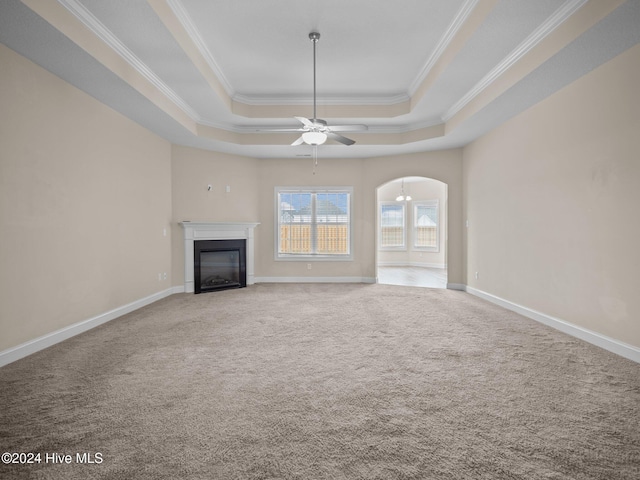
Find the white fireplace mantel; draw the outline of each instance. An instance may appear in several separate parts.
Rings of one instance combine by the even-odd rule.
[[[179,222],[184,231],[185,271],[185,281],[184,285],[186,293],[194,293],[194,241],[199,240],[225,240],[246,239],[246,261],[247,285],[254,284],[254,228],[260,224],[256,222],[186,222]]]

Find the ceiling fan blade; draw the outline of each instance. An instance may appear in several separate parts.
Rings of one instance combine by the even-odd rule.
[[[339,132],[360,131],[364,131],[368,130],[368,126],[366,125],[359,124],[355,124],[353,125],[332,125],[328,127],[330,131]]]
[[[313,128],[316,126],[314,124],[311,120],[304,117],[297,117],[297,116],[293,118],[295,118],[306,126],[306,127]]]
[[[306,130],[302,128],[260,128],[255,131],[259,132],[305,132]]]
[[[353,140],[338,134],[331,132],[327,132],[327,134],[328,138],[329,138],[345,145],[352,145],[356,142]]]
[[[300,145],[305,142],[304,141],[302,136],[301,136],[290,145],[294,146]]]

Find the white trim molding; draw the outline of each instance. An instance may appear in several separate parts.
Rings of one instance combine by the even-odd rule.
[[[387,261],[379,261],[376,265],[383,267],[419,267],[424,268],[445,269],[447,268],[447,264],[437,263],[420,262],[402,261]],[[386,250],[385,248],[384,252],[391,252],[394,250]]]
[[[198,122],[200,118],[197,112],[162,80],[143,62],[112,32],[103,24],[78,0],[58,0],[58,2],[77,18],[87,28],[133,68],[150,83],[162,93],[165,97],[179,108],[194,121]]]
[[[391,95],[387,95],[380,93],[379,95],[361,96],[348,95],[324,96],[317,98],[317,105],[347,105],[351,106],[368,105],[379,105],[383,106],[390,105],[396,105],[408,101],[412,98],[406,93],[399,93]],[[280,95],[249,95],[235,94],[231,97],[233,101],[253,106],[264,105],[310,105],[308,96],[300,96],[300,97]]]
[[[524,316],[531,319],[551,327],[616,354],[636,362],[640,363],[640,348],[633,346],[612,338],[554,317],[509,301],[483,291],[467,286],[466,292]]]
[[[464,24],[476,6],[479,0],[466,0],[459,10],[451,23],[440,39],[438,43],[418,75],[411,84],[409,90],[409,95],[412,97],[430,72],[433,67],[445,51],[460,29]]]
[[[584,5],[589,0],[568,0],[534,31],[519,45],[487,74],[470,90],[451,107],[442,117],[443,122],[447,122],[490,85],[499,78],[510,68],[524,57],[529,52]]]
[[[255,277],[255,283],[368,283],[366,284],[376,283],[374,277]]]
[[[211,52],[208,48],[199,30],[196,26],[181,0],[167,0],[166,2],[187,33],[193,43],[218,79],[230,98],[235,94],[234,90],[221,69]]]
[[[82,333],[143,307],[176,293],[181,293],[183,287],[172,287],[143,298],[83,321],[74,324],[44,335],[19,345],[0,352],[0,367],[16,361]]]

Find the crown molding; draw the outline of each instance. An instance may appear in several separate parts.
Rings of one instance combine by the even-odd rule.
[[[409,90],[409,96],[413,96],[417,90],[424,81],[431,70],[440,58],[465,22],[480,0],[466,0],[441,38],[430,56],[418,75],[410,85]]]
[[[170,7],[174,14],[185,30],[191,40],[220,82],[229,97],[232,99],[235,93],[233,88],[229,82],[210,51],[201,35],[199,30],[194,23],[191,17],[188,13],[181,0],[166,0],[167,5]]]
[[[523,41],[523,42],[498,64],[448,110],[443,114],[442,121],[447,122],[490,85],[506,72],[508,69],[520,60],[530,51],[585,4],[590,0],[567,0],[561,7]]]
[[[349,96],[345,95],[341,96],[329,97],[325,96],[317,99],[317,105],[393,105],[410,100],[410,96],[406,93],[400,93],[394,95],[386,96],[382,95],[372,96]],[[310,96],[299,96],[295,97],[278,95],[269,95],[255,96],[235,94],[231,100],[248,105],[270,106],[285,105],[311,105],[310,100]]]
[[[97,37],[107,45],[122,58],[144,78],[156,88],[167,98],[193,120],[197,122],[200,118],[196,111],[179,96],[167,85],[145,64],[130,50],[103,24],[83,5],[78,0],[57,0],[59,4],[65,8],[71,13]]]
[[[355,132],[359,134],[365,133],[372,134],[402,134],[426,128],[433,127],[440,124],[440,121],[426,120],[426,121],[408,124],[396,125],[382,125],[370,126],[366,132]],[[297,128],[301,126],[300,124],[296,125],[243,125],[225,124],[204,119],[198,123],[200,125],[240,134],[247,134],[260,133],[259,130],[263,128],[271,129],[284,128]],[[278,134],[287,132],[263,132],[266,133]],[[345,124],[354,123],[345,121]],[[342,120],[337,122],[341,124]]]

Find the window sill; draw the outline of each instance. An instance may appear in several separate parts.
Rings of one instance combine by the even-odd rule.
[[[350,255],[284,255],[280,254],[275,256],[274,260],[277,261],[293,262],[297,261],[304,262],[311,262],[315,261],[322,262],[330,262],[353,261],[353,255],[349,254]]]
[[[439,247],[417,247],[415,246],[411,248],[414,251],[424,252],[435,253],[439,253]]]

